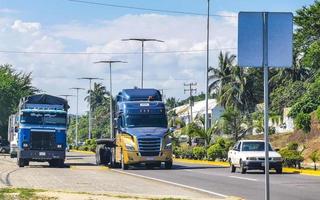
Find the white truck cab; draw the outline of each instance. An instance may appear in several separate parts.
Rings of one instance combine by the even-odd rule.
[[[264,140],[239,140],[234,146],[228,153],[228,160],[230,164],[231,171],[233,174],[236,170],[236,168],[240,168],[241,173],[246,173],[247,170],[265,170],[265,165]],[[278,152],[274,151],[271,145],[269,144],[269,169],[275,169],[277,173],[282,173],[282,164],[283,160],[281,156]]]

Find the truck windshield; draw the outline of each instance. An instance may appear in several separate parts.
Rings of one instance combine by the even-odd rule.
[[[243,142],[242,149],[242,151],[264,151],[264,142]],[[269,145],[269,151],[273,151],[273,150],[270,144]]]
[[[20,123],[31,124],[51,125],[66,125],[67,121],[67,119],[66,114],[56,113],[30,113],[24,112],[21,116],[21,118]]]
[[[167,120],[165,115],[161,114],[132,114],[134,115],[130,115],[126,116],[125,121],[125,126],[130,128],[137,127],[160,127],[167,128]]]

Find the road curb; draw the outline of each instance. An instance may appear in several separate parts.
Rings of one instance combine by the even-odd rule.
[[[94,152],[90,151],[74,150],[70,150],[70,152],[74,152],[88,154],[92,154],[90,155],[96,154]]]
[[[228,167],[230,166],[228,162],[223,162],[209,161],[201,160],[183,159],[179,159],[175,158],[174,161],[183,163],[196,164],[213,165],[215,166]],[[310,169],[303,169],[287,168],[283,168],[283,172],[288,173],[298,174],[312,176],[320,176],[320,169],[319,171],[315,171]]]

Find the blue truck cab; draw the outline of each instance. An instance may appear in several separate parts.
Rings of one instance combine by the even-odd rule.
[[[116,109],[117,131],[115,137],[116,141],[115,162],[121,164],[122,169],[127,169],[131,165],[144,163],[148,166],[155,166],[160,167],[163,162],[166,168],[168,169],[172,167],[172,151],[171,138],[169,135],[169,131],[167,127],[167,117],[164,103],[162,101],[162,97],[159,91],[155,89],[124,89],[117,95],[116,104]]]
[[[24,98],[20,101],[18,119],[19,124],[18,137],[17,163],[19,167],[28,166],[30,161],[45,162],[49,162],[50,166],[57,167],[62,167],[64,164],[66,153],[66,145],[67,111],[69,108],[67,101],[61,98],[45,94],[34,95]]]

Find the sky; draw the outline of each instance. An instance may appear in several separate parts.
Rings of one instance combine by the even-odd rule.
[[[125,61],[129,63],[114,65],[112,70],[114,95],[124,88],[132,88],[140,85],[141,73],[141,57],[140,53],[141,45],[135,42],[124,42],[120,40],[127,38],[155,38],[165,41],[164,43],[150,42],[145,44],[145,73],[144,84],[146,88],[152,88],[163,89],[165,96],[184,100],[187,96],[184,92],[184,83],[197,83],[197,94],[201,93],[205,88],[206,51],[206,16],[187,14],[190,13],[206,13],[207,5],[207,0],[82,0],[86,2],[94,2],[95,4],[66,0],[0,0],[0,63],[12,64],[16,71],[33,74],[33,85],[46,93],[53,95],[75,94],[70,87],[82,87],[88,89],[89,85],[87,81],[76,79],[82,77],[97,77],[104,80],[98,80],[109,89],[109,69],[104,65],[93,64],[94,61],[113,59]],[[235,55],[237,51],[237,15],[239,11],[255,11],[294,12],[301,7],[311,5],[314,0],[211,0],[211,14],[221,16],[212,16],[210,26],[210,66],[217,67],[217,58],[219,51],[228,52]],[[148,8],[159,10],[170,10],[187,12],[186,14],[163,12],[106,6],[106,4],[111,5]],[[88,104],[83,100],[86,95],[86,91],[80,91],[79,100],[79,110],[81,114],[88,110]],[[76,97],[69,97],[70,112],[75,113]],[[12,53],[12,51],[19,52],[30,52],[28,53]]]

